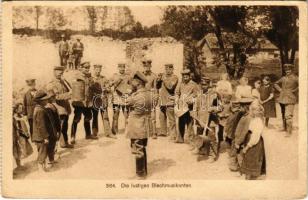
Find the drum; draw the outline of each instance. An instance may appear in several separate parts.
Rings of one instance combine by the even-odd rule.
[[[85,82],[82,80],[77,80],[72,83],[72,101],[84,101],[85,99]]]

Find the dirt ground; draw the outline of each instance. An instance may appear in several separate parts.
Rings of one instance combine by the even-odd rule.
[[[34,153],[23,161],[24,165],[26,169],[22,171],[15,171],[14,179],[42,179],[46,180],[61,179],[96,179],[103,180],[132,179],[136,178],[134,170],[135,163],[133,155],[130,152],[130,146],[129,141],[123,133],[118,135],[118,139],[113,139],[102,137],[102,124],[100,120],[100,136],[99,140],[91,141],[85,140],[82,120],[78,126],[77,139],[78,139],[74,149],[58,149],[60,156],[56,165],[43,175],[38,173],[35,161],[37,154],[34,145]],[[148,179],[170,180],[171,179],[223,179],[225,180],[244,179],[244,176],[240,176],[238,172],[231,172],[228,168],[228,157],[227,153],[222,153],[218,161],[214,162],[212,158],[198,162],[196,156],[191,153],[187,144],[176,144],[171,142],[165,137],[160,137],[156,140],[150,139],[147,149],[148,151]],[[295,124],[293,135],[288,138],[284,137],[284,132],[279,132],[281,118],[270,119],[270,127],[264,130],[263,135],[265,143],[267,170],[267,175],[260,178],[270,180],[284,179],[282,180],[296,179],[298,175],[298,144],[297,107],[296,105]],[[277,104],[277,113],[281,112]],[[123,127],[123,123],[121,123],[119,128]],[[73,119],[71,115],[70,121]]]
[[[134,179],[134,169],[135,164],[133,155],[130,152],[130,146],[129,141],[124,134],[119,134],[117,140],[103,137],[96,141],[84,140],[85,135],[83,128],[83,122],[81,121],[78,126],[77,139],[78,139],[74,149],[57,149],[60,156],[57,164],[44,175],[38,173],[35,161],[37,155],[35,146],[33,146],[35,152],[30,156],[22,161],[26,169],[22,171],[17,171],[13,178],[20,179],[106,179]],[[222,153],[218,161],[213,162],[211,158],[207,160],[198,162],[196,156],[191,152],[186,144],[176,144],[169,141],[168,138],[159,137],[157,140],[150,139],[148,146],[148,179],[245,179],[237,173],[231,172],[228,168],[228,157],[227,153]],[[38,86],[42,86],[52,78],[52,67],[59,63],[56,46],[49,41],[34,37],[32,38],[15,38],[13,70],[14,71],[13,84],[15,91],[24,86],[24,79],[31,77],[37,78]],[[297,105],[294,114],[294,132],[291,138],[285,138],[284,133],[277,130],[281,127],[280,109],[277,104],[277,112],[278,118],[270,120],[271,126],[263,132],[265,144],[267,167],[267,175],[261,179],[296,179],[298,174],[298,144]],[[87,47],[101,53],[90,54],[86,52],[84,53],[92,60],[99,61],[107,65],[113,66],[118,58],[124,56],[113,51],[116,47],[115,46],[111,52],[109,47],[95,47],[96,43],[88,41]],[[123,117],[121,114],[120,123],[120,128],[123,127]],[[110,123],[112,118],[112,110],[109,111]],[[102,123],[100,119],[100,130],[102,135]],[[70,126],[73,117],[71,114],[69,124]],[[107,70],[106,75],[113,74]],[[70,136],[70,127],[68,132]],[[264,70],[269,68],[264,67]]]

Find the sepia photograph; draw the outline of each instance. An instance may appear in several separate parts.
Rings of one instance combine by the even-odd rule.
[[[109,3],[103,2],[5,2],[4,11],[4,44],[3,87],[5,96],[3,100],[4,112],[3,146],[4,162],[4,193],[10,197],[106,197],[103,190],[108,190],[109,197],[135,198],[140,197],[168,197],[168,194],[150,195],[153,189],[160,194],[165,189],[171,190],[170,197],[196,190],[196,194],[205,195],[207,189],[196,183],[204,181],[209,184],[219,181],[219,187],[245,184],[250,185],[251,198],[264,198],[289,192],[283,189],[291,182],[297,183],[290,187],[291,197],[304,198],[307,190],[306,164],[307,156],[307,71],[307,12],[305,2],[282,3],[275,5],[239,3],[209,4],[186,2]],[[52,191],[45,188],[47,184],[66,184],[66,180],[77,184],[80,189],[85,181],[103,181],[100,193],[84,183],[90,196],[81,195],[82,191],[69,191],[68,187]],[[283,184],[272,191],[264,189],[270,196],[252,190],[252,183],[256,183],[256,188],[261,187],[271,181]],[[139,192],[146,191],[144,195],[120,195],[136,188]],[[218,186],[216,192],[209,192],[213,197],[236,198],[219,193]],[[24,189],[16,188],[9,184],[12,180],[14,184],[27,184]],[[42,187],[32,195],[30,191]],[[302,181],[304,187],[299,187],[298,181]],[[118,190],[119,195],[111,195]]]

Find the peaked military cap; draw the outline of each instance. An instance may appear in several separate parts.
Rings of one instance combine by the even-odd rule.
[[[165,67],[168,68],[173,68],[174,67],[173,64],[165,64]]]
[[[55,70],[59,70],[64,71],[66,69],[62,66],[54,66],[53,70],[54,69]]]
[[[127,65],[124,63],[118,63],[118,67],[125,67]]]
[[[95,68],[102,68],[103,66],[99,64],[96,64],[92,66]]]
[[[83,62],[81,65],[81,67],[86,68],[90,68],[90,62]]]
[[[189,74],[192,72],[188,69],[184,69],[181,73],[182,75]]]
[[[35,83],[36,79],[27,79],[25,80],[27,84],[31,84]]]
[[[285,64],[283,66],[285,71],[286,70],[291,70],[295,67],[294,66],[293,64]]]

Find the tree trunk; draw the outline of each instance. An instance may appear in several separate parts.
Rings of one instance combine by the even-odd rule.
[[[293,48],[291,51],[290,62],[290,63],[295,64],[295,59],[296,49]]]

